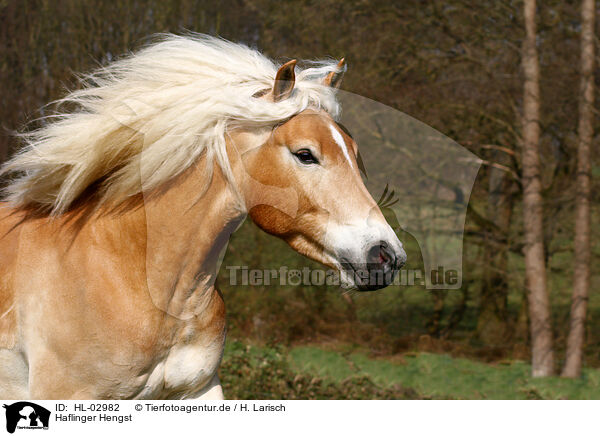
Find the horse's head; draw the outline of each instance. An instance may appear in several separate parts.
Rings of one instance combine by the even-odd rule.
[[[376,203],[365,187],[360,173],[357,143],[326,112],[308,109],[294,116],[272,129],[256,132],[238,132],[231,135],[241,157],[236,179],[245,178],[240,187],[251,219],[263,230],[284,240],[299,253],[343,272],[349,285],[354,285],[360,290],[375,290],[390,284],[396,271],[406,262],[406,255],[402,245],[386,221]],[[294,61],[280,68],[272,91],[259,96],[278,102],[294,91]],[[331,73],[325,80],[325,85],[338,86],[341,78]]]

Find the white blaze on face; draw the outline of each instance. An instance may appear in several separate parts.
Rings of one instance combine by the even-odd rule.
[[[347,145],[346,145],[344,140],[340,132],[335,128],[333,124],[329,124],[329,128],[331,132],[333,138],[336,143],[341,149],[343,153],[351,167],[352,168],[353,166],[352,161],[349,154]]]

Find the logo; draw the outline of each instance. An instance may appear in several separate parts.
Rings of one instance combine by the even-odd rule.
[[[14,433],[16,429],[48,429],[50,416],[51,412],[43,407],[34,403],[22,401],[23,402],[17,402],[10,405],[2,405],[6,410],[6,428],[9,433]]]

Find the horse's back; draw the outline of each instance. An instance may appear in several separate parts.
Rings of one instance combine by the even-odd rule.
[[[0,397],[5,398],[22,398],[27,396],[27,366],[19,343],[18,326],[18,297],[13,286],[14,273],[18,249],[20,229],[18,224],[22,218],[22,214],[16,213],[4,203],[0,203]]]

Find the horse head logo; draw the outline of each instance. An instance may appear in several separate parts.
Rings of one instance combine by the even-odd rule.
[[[9,433],[14,433],[17,427],[22,428],[42,428],[47,429],[49,425],[50,411],[34,403],[24,401],[2,406],[6,409],[6,428]]]

